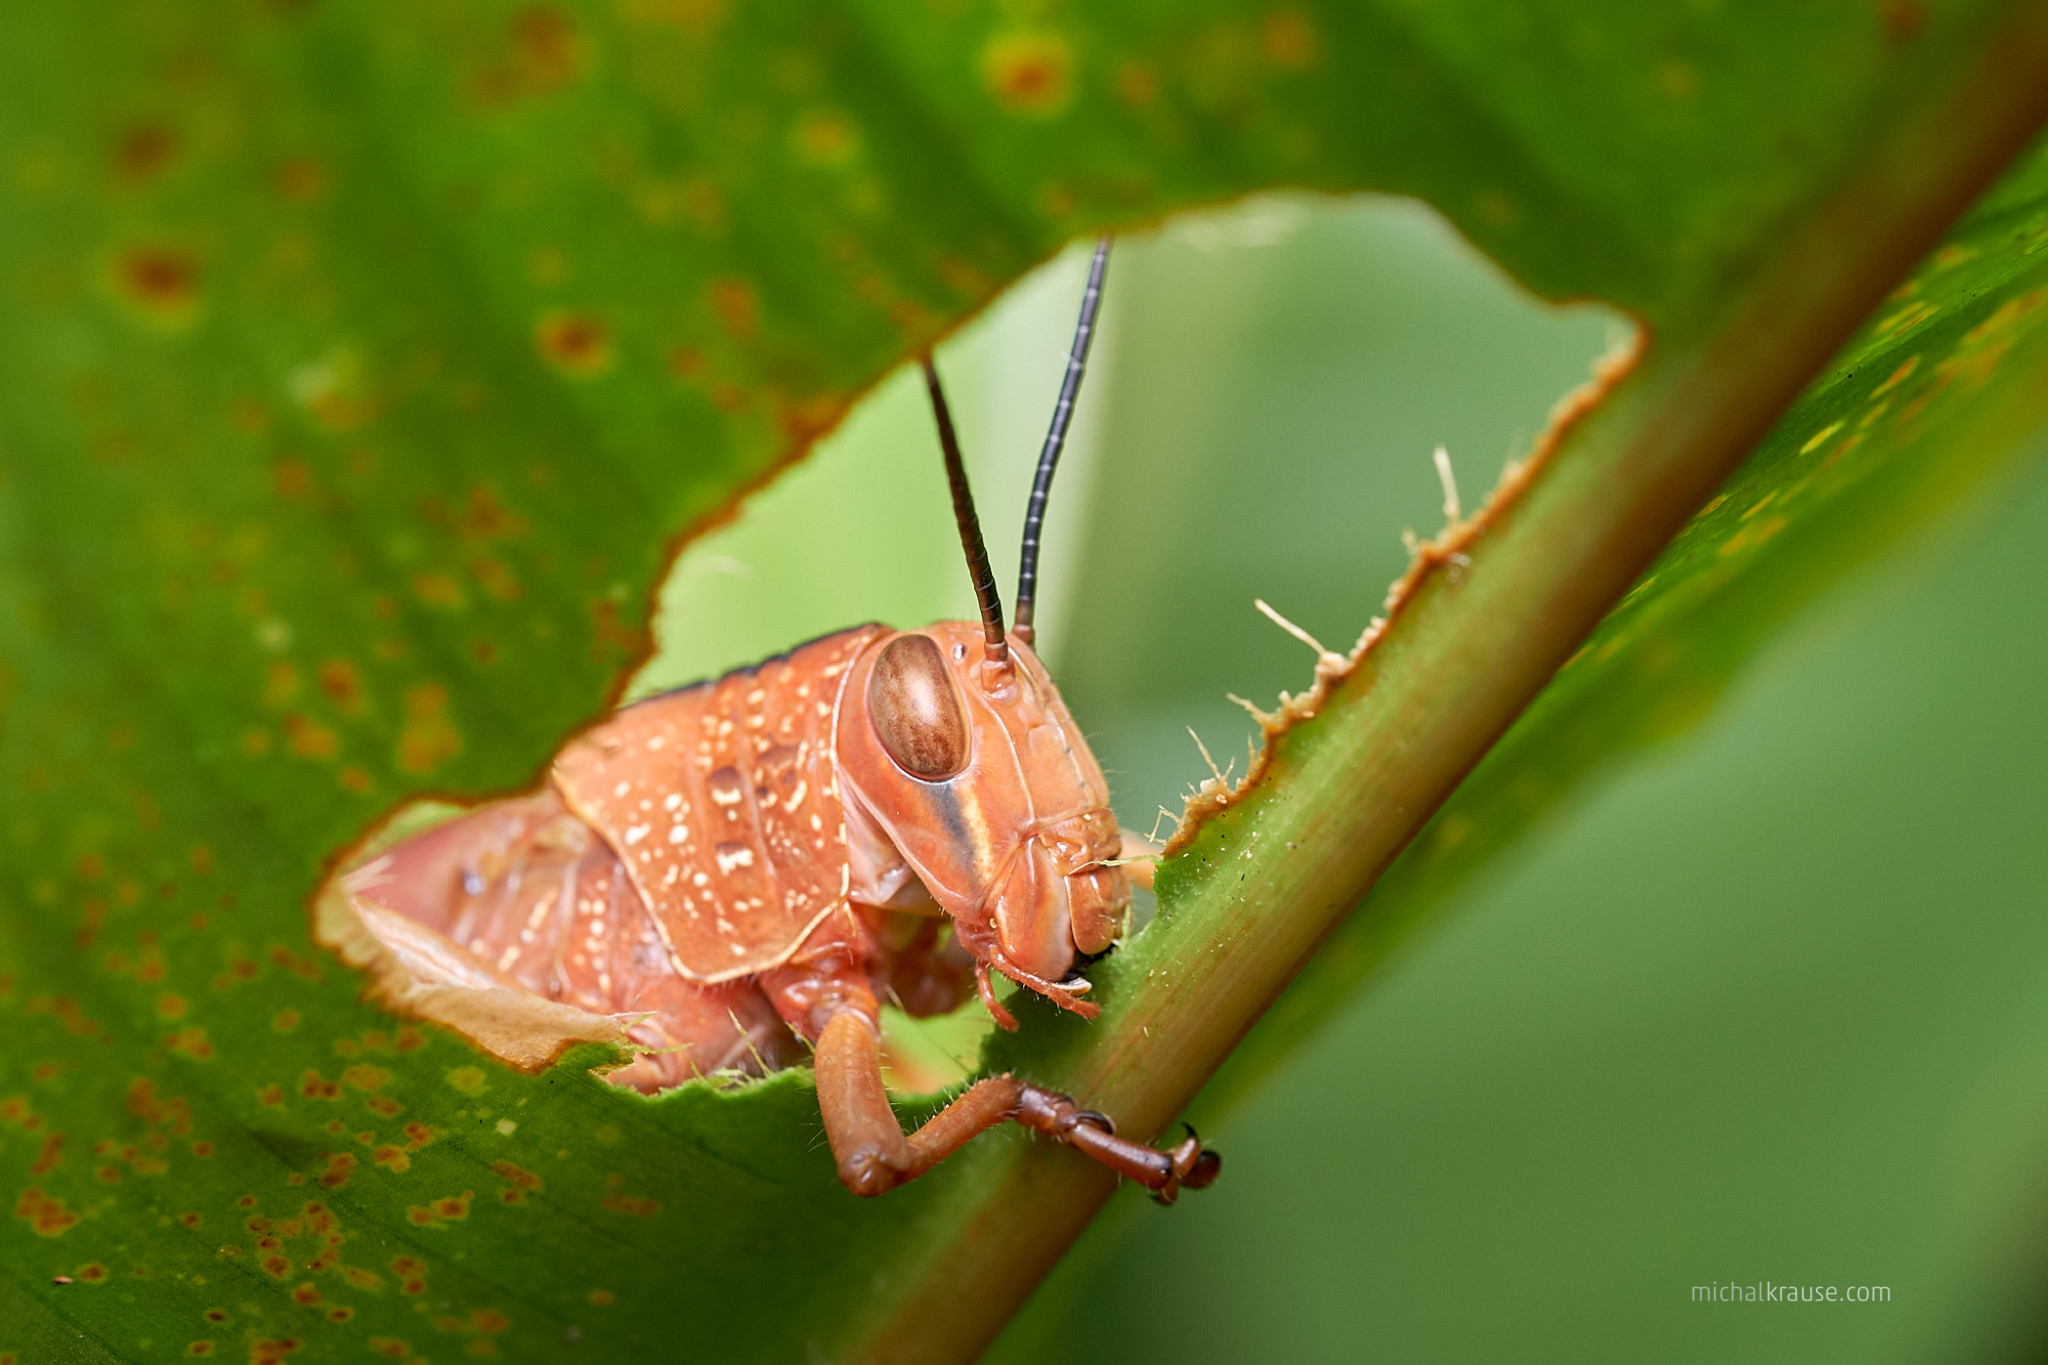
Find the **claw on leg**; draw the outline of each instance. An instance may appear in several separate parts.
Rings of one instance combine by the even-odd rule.
[[[1186,1138],[1167,1152],[1115,1136],[1113,1123],[1096,1111],[1080,1109],[1070,1097],[1026,1084],[1021,1087],[1016,1120],[1084,1153],[1123,1176],[1143,1184],[1160,1204],[1172,1204],[1182,1188],[1200,1189],[1213,1182],[1222,1168],[1220,1154],[1202,1147],[1191,1125]]]

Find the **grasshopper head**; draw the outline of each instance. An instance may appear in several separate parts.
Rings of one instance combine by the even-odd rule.
[[[836,746],[848,804],[870,819],[955,924],[956,937],[980,962],[1074,1009],[1078,990],[1068,979],[1079,955],[1101,953],[1122,931],[1131,899],[1122,868],[1103,864],[1119,855],[1120,838],[1100,769],[1038,660],[1026,644],[1012,636],[1006,661],[988,661],[979,623],[949,622],[881,638],[852,665],[842,696]]]
[[[1078,998],[1089,985],[1071,977],[1077,955],[1104,951],[1121,931],[1131,902],[1128,878],[1112,861],[1121,844],[1102,773],[1031,647],[1042,520],[1094,332],[1109,247],[1107,236],[1097,243],[1066,372],[1032,487],[1020,550],[1015,626],[1007,630],[941,379],[929,354],[922,361],[961,539],[981,618],[979,623],[947,622],[885,638],[863,653],[846,680],[836,739],[850,818],[869,817],[955,924],[956,936],[982,966],[984,999],[1000,1022],[1012,1023],[986,992],[989,967],[1085,1016],[1098,1011]]]

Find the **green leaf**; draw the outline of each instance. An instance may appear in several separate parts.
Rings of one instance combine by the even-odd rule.
[[[1289,774],[1226,814],[1166,876],[1161,918],[1104,976],[1110,1011],[1092,1033],[1037,1015],[1008,1059],[1115,1105],[1133,1133],[1162,1127],[1368,880],[1846,332],[2034,125],[2048,57],[2040,16],[2017,4],[1530,11],[1116,6],[1019,22],[1007,10],[725,6],[674,0],[521,8],[458,0],[400,11],[363,4],[81,8],[31,0],[0,27],[0,935],[0,1187],[9,1351],[141,1359],[188,1353],[552,1357],[574,1342],[601,1358],[962,1357],[987,1338],[1108,1191],[1098,1172],[1003,1133],[883,1202],[853,1201],[833,1181],[806,1076],[643,1101],[591,1078],[588,1051],[530,1078],[359,1002],[357,980],[309,943],[304,908],[326,865],[406,795],[513,790],[620,685],[670,542],[798,451],[884,373],[1073,235],[1276,184],[1419,193],[1532,288],[1626,305],[1654,328],[1650,357],[1479,542],[1461,589],[1433,578],[1358,676],[1276,751]],[[1273,856],[1312,800],[1344,810],[1367,763],[1413,799],[1284,864]],[[1243,936],[1253,906],[1199,865],[1259,832],[1271,932]],[[1488,696],[1431,690],[1465,650],[1504,660]]]

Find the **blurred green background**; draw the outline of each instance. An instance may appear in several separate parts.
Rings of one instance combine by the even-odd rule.
[[[1609,774],[1461,892],[1446,925],[1205,1134],[1228,1154],[1227,1178],[1168,1212],[1122,1194],[995,1348],[996,1360],[2005,1360],[2038,1353],[2048,1186],[2048,921],[2040,912],[2048,725],[2039,712],[2048,647],[2048,490],[2033,451],[1961,510],[1948,510],[1795,613],[1701,726]],[[1333,646],[1349,645],[1405,562],[1401,530],[1433,533],[1443,516],[1430,447],[1449,445],[1469,508],[1622,328],[1611,312],[1537,304],[1416,204],[1274,196],[1121,242],[1070,462],[1056,491],[1042,620],[1048,661],[1108,770],[1123,819],[1142,829],[1205,769],[1186,728],[1241,764],[1250,723],[1225,692],[1262,702],[1308,681],[1308,652],[1251,611],[1261,595]],[[687,551],[670,580],[642,692],[704,675],[863,618],[909,624],[970,611],[921,392],[905,371],[865,403],[813,457]],[[1078,249],[1035,275],[940,351],[1005,584],[1031,461],[1050,410],[1084,264]],[[1889,1303],[1692,1303],[1692,1286],[1726,1281],[1886,1286]],[[971,1014],[922,1036],[964,1056],[977,1025]]]

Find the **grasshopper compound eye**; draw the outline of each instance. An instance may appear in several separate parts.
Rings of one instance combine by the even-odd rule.
[[[969,755],[968,723],[949,670],[937,645],[925,634],[905,634],[885,645],[874,665],[868,688],[868,705],[875,731],[889,757],[909,775],[927,781],[940,781],[956,775],[966,766]]]

